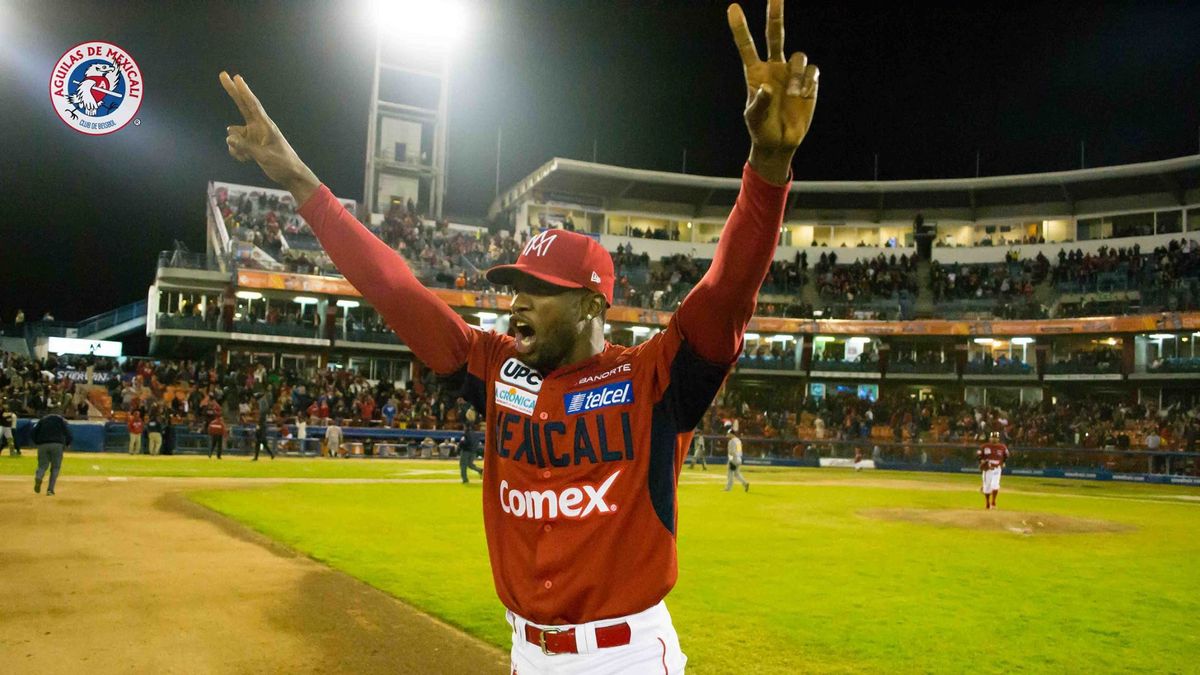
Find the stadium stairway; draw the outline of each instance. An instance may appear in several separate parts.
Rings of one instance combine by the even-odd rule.
[[[935,313],[935,306],[931,284],[931,265],[929,260],[919,259],[917,263],[916,273],[918,282],[918,288],[916,300],[913,307],[916,318],[932,318]]]
[[[806,276],[805,281],[800,294],[800,301],[810,307],[817,308],[823,307],[822,306],[818,290],[817,277],[816,273],[811,265],[805,272]]]
[[[26,340],[18,337],[0,337],[0,351],[12,353],[22,357],[29,357],[30,354]]]
[[[145,328],[148,301],[143,299],[105,312],[76,323],[48,320],[39,320],[26,323],[23,337],[13,337],[25,345],[24,349],[18,349],[15,342],[10,346],[6,338],[4,350],[19,353],[33,354],[40,339],[52,337],[65,337],[94,340],[105,340],[128,334]]]
[[[1057,309],[1057,304],[1058,298],[1051,274],[1047,274],[1045,278],[1034,288],[1033,299],[1037,304]]]

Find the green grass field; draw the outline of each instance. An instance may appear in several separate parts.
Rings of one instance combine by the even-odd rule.
[[[1005,477],[1000,514],[1031,511],[1054,523],[1074,518],[1106,522],[1124,531],[1054,534],[1029,523],[1028,532],[877,519],[864,512],[886,508],[953,516],[960,510],[982,510],[975,476],[748,468],[752,492],[722,493],[723,473],[685,470],[680,490],[680,581],[667,600],[693,673],[897,672],[1197,672],[1200,668],[1200,641],[1193,625],[1200,607],[1193,583],[1200,554],[1200,491],[1189,488]],[[480,486],[456,484],[457,469],[449,462],[268,461],[109,457],[69,456],[64,481],[75,475],[138,475],[402,478],[405,482],[358,484],[277,484],[195,493],[192,498],[314,558],[361,579],[498,646],[508,648],[509,633],[493,590],[481,525]],[[0,474],[33,471],[30,459],[0,459]]]

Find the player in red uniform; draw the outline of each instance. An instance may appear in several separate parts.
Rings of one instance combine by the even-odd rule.
[[[985,498],[985,508],[990,509],[996,508],[996,500],[999,490],[1001,474],[1009,454],[1007,447],[1000,439],[1000,432],[994,430],[990,435],[990,440],[977,451],[977,456],[979,460],[982,480],[982,491]]]
[[[784,60],[782,0],[768,1],[767,61],[760,61],[740,7],[729,6],[728,21],[744,65],[747,99],[744,115],[752,143],[739,194],[710,268],[662,332],[634,349],[608,344],[603,337],[604,315],[612,300],[614,275],[611,257],[593,238],[571,232],[550,229],[529,239],[516,263],[488,270],[488,279],[514,288],[509,336],[475,330],[417,281],[400,256],[355,220],[300,160],[243,80],[221,73],[221,83],[237,104],[247,124],[228,128],[227,145],[235,159],[256,161],[266,174],[289,190],[333,261],[418,356],[437,373],[463,375],[465,399],[486,415],[483,512],[494,583],[513,630],[512,664],[515,672],[681,672],[686,662],[663,600],[676,581],[677,478],[694,429],[740,353],[745,329],[774,253],[788,191],[792,155],[810,127],[817,96],[819,71],[799,52]]]

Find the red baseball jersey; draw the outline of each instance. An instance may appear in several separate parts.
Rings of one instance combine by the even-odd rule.
[[[502,603],[522,616],[543,624],[572,624],[634,613],[658,603],[673,588],[677,575],[675,538],[677,477],[695,428],[724,380],[728,366],[705,362],[687,346],[674,320],[667,329],[635,348],[609,345],[601,354],[545,375],[532,370],[518,359],[511,337],[476,331],[469,355],[465,391],[475,408],[487,411],[486,464],[483,480],[483,513],[495,584]]]
[[[595,356],[548,373],[535,372],[518,359],[512,338],[475,329],[418,282],[400,256],[354,219],[323,185],[300,209],[336,265],[422,361],[438,373],[465,375],[463,396],[486,415],[483,514],[495,586],[505,607],[540,624],[575,624],[641,612],[661,601],[676,582],[677,571],[675,541],[677,477],[694,429],[741,350],[743,336],[776,247],[789,186],[768,184],[746,165],[741,189],[710,267],[660,334],[633,348],[609,345]]]
[[[1008,458],[1009,452],[1005,444],[1001,443],[992,443],[990,442],[983,445],[977,452],[977,456],[985,468],[990,469],[1000,467]]]

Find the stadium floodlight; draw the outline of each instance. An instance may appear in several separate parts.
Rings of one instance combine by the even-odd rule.
[[[467,13],[461,3],[451,0],[371,0],[368,4],[368,13],[370,20],[381,36],[394,35],[398,40],[410,43],[417,42],[446,47],[453,47],[464,37],[468,24]]]
[[[245,300],[257,300],[263,297],[262,293],[254,291],[239,291],[235,294],[237,298]]]
[[[1161,341],[1171,339],[1175,339],[1176,335],[1173,334],[1159,333],[1149,335],[1150,340],[1156,340]]]
[[[296,303],[302,305],[316,304],[319,302],[318,298],[310,296],[295,296],[293,300]]]
[[[996,341],[992,338],[976,338],[972,341],[977,344],[987,346],[992,346]]]
[[[349,309],[356,308],[360,306],[360,302],[356,300],[340,299],[336,301],[336,306],[345,309]]]
[[[1030,337],[1015,337],[1011,339],[1011,343],[1015,345],[1026,345],[1034,343],[1036,341]]]

